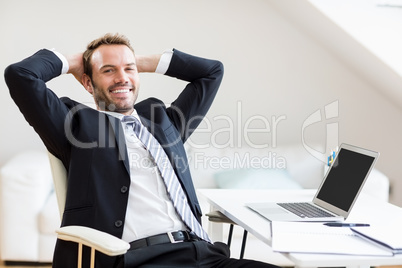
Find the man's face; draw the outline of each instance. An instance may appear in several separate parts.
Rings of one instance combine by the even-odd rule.
[[[91,58],[92,70],[92,80],[87,83],[86,88],[93,96],[96,104],[100,110],[105,110],[117,112],[128,115],[132,113],[134,104],[138,96],[138,92],[140,83],[135,57],[132,51],[126,45],[102,45],[95,50]]]

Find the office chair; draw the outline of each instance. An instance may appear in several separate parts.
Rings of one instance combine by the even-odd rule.
[[[208,216],[209,221],[219,223],[226,223],[230,224],[227,244],[230,249],[233,232],[234,226],[236,223],[231,220],[219,211],[212,211],[206,214],[207,218]],[[240,255],[239,259],[243,259],[245,250],[248,232],[248,231],[244,229],[241,247]]]
[[[98,251],[109,256],[118,256],[126,253],[130,246],[128,243],[116,237],[104,232],[83,226],[65,226],[56,230],[59,239],[78,243],[78,254],[77,267],[81,268],[82,264],[82,251],[83,245],[91,248],[91,256],[90,267],[94,268],[95,264],[95,251]],[[66,200],[67,188],[67,173],[65,167],[59,159],[49,152],[48,152],[57,199],[59,208],[60,218],[62,218]]]

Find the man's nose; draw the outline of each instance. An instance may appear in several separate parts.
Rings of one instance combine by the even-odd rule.
[[[115,81],[115,83],[125,83],[129,81],[128,78],[128,77],[127,73],[123,70],[120,70],[116,72]]]

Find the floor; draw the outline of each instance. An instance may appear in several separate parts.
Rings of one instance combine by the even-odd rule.
[[[4,265],[4,263],[0,261],[0,268],[51,268],[51,265],[32,265],[34,264],[28,265],[23,265],[25,266],[19,265],[10,265],[8,266]]]
[[[51,266],[49,265],[33,266],[35,265],[23,266],[13,266],[15,265],[9,266],[5,266],[1,261],[0,264],[0,268],[51,268]],[[402,268],[402,266],[383,266],[381,267],[376,267],[379,268]]]

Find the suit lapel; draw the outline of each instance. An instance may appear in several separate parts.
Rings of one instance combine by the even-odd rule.
[[[114,132],[117,146],[118,147],[119,155],[119,160],[123,161],[123,162],[128,173],[130,174],[130,169],[128,160],[128,156],[126,146],[124,131],[121,125],[121,121],[117,118],[114,117],[110,115],[107,115],[109,120],[110,125]]]

